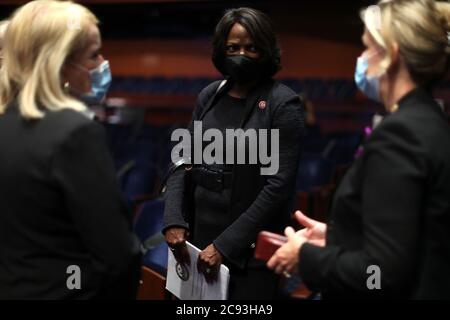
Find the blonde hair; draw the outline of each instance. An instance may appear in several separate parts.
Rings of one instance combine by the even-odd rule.
[[[419,85],[431,85],[443,77],[448,70],[450,49],[450,4],[446,2],[439,2],[432,0],[381,0],[377,6],[371,6],[361,12],[361,16],[367,29],[378,45],[384,49],[387,54],[381,62],[380,67],[386,70],[391,63],[392,43],[397,42],[399,51],[414,82]]]
[[[89,10],[82,6],[69,1],[37,0],[28,3],[16,10],[11,19],[6,32],[4,40],[3,62],[0,74],[0,116],[11,103],[16,100],[22,117],[28,119],[39,119],[43,117],[45,109],[54,111],[69,108],[79,111],[86,111],[86,105],[68,95],[63,89],[61,77],[61,70],[64,64],[73,53],[83,49],[87,44],[88,33],[91,26],[98,24],[98,20]]]
[[[9,23],[9,20],[4,20],[0,21],[0,55],[1,57],[1,52],[3,45],[3,41],[4,35],[6,31],[6,29]]]

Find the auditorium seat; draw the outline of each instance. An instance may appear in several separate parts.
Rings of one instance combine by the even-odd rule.
[[[148,267],[142,266],[141,269],[141,277],[138,289],[137,300],[166,300],[170,299],[170,293],[165,290],[166,278]]]
[[[167,270],[168,247],[161,233],[163,225],[164,203],[161,199],[156,199],[144,203],[141,207],[135,219],[134,230],[139,239],[143,242],[153,236],[155,240],[153,246],[146,251],[143,257],[143,265],[152,269],[165,277]]]

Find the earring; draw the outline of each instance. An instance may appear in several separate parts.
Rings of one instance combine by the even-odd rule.
[[[69,82],[65,82],[63,88],[64,92],[67,94],[68,94],[70,90],[70,86]]]

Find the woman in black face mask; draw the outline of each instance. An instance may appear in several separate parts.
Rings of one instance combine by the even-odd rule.
[[[218,24],[213,42],[214,50],[212,59],[214,64],[219,71],[230,80],[230,84],[229,95],[239,98],[245,98],[250,90],[272,77],[275,73],[281,69],[280,64],[280,52],[275,35],[271,29],[271,23],[267,16],[255,10],[246,8],[240,8],[242,9],[232,10],[227,13]]]
[[[179,262],[190,264],[204,274],[208,282],[215,281],[221,264],[228,266],[231,273],[229,299],[270,299],[276,296],[278,279],[260,262],[252,258],[257,236],[260,231],[267,230],[281,233],[290,216],[300,146],[299,142],[303,129],[303,112],[298,96],[290,89],[271,78],[280,68],[280,51],[268,16],[256,10],[248,8],[240,8],[227,11],[217,26],[213,42],[213,63],[227,80],[212,83],[201,92],[189,127],[192,135],[200,122],[203,130],[214,129],[223,136],[223,152],[219,158],[217,150],[213,161],[206,161],[205,154],[208,146],[204,142],[199,149],[204,151],[202,163],[188,160],[190,170],[176,169],[167,182],[164,234],[168,243]],[[186,239],[202,250],[197,261],[189,261],[186,251]],[[245,132],[245,139],[236,139],[244,143],[235,146],[236,138],[228,139],[228,131],[239,129]],[[269,141],[270,165],[261,158],[261,145]],[[238,161],[243,149],[245,161]],[[261,136],[261,131],[270,133],[265,138]],[[192,176],[192,184],[185,183]],[[252,133],[257,137],[255,141],[251,139]],[[269,165],[273,170],[264,171]],[[187,208],[186,203],[194,204]],[[194,144],[193,151],[199,147]]]
[[[250,87],[254,86],[264,72],[264,66],[261,62],[261,55],[252,38],[244,26],[236,22],[229,33],[226,43],[226,54],[224,66],[224,73],[230,77],[234,82],[234,83],[231,89],[231,94],[240,97],[245,97],[247,92]]]

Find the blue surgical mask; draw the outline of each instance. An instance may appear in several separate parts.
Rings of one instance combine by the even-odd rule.
[[[380,75],[374,76],[367,76],[368,65],[369,67],[368,60],[369,58],[364,55],[357,59],[357,63],[355,73],[355,80],[356,84],[360,91],[364,93],[368,98],[373,100],[377,102],[381,102],[380,91]]]
[[[90,73],[91,83],[91,92],[87,93],[83,93],[79,98],[88,105],[92,105],[99,104],[103,101],[107,93],[111,83],[112,79],[109,63],[106,59],[96,68],[92,70],[85,70]],[[80,67],[84,69],[86,68]]]

